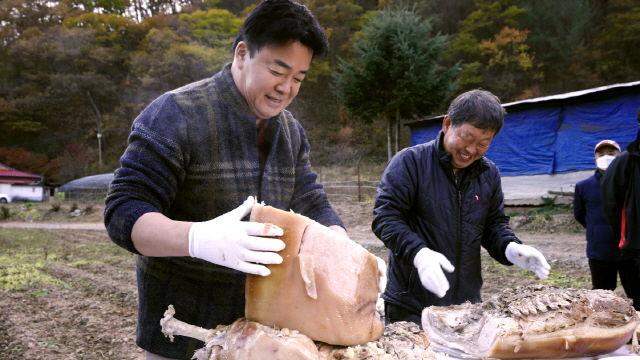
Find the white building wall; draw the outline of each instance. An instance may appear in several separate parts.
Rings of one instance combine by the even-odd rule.
[[[12,202],[19,201],[35,201],[39,202],[43,201],[43,186],[36,186],[22,185],[12,184],[11,190]]]

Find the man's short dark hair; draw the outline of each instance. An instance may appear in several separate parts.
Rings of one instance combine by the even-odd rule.
[[[239,33],[234,42],[233,47],[234,52],[239,41],[246,41],[251,57],[264,46],[274,45],[283,46],[293,41],[298,41],[313,51],[313,56],[324,56],[328,48],[328,40],[322,27],[306,6],[286,0],[267,0],[254,8],[244,22]]]
[[[448,109],[448,116],[450,117],[452,126],[456,127],[465,123],[468,123],[479,129],[486,130],[484,129],[494,130],[497,136],[503,125],[506,112],[502,107],[500,100],[494,95],[488,91],[476,89],[466,92],[455,98]]]

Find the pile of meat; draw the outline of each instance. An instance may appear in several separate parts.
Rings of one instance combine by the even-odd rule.
[[[629,300],[620,297],[608,290],[591,290],[561,289],[550,286],[537,285],[504,290],[487,301],[476,304],[467,303],[460,305],[441,307],[428,307],[422,313],[422,325],[430,338],[435,351],[442,351],[458,357],[511,359],[581,357],[594,356],[612,352],[625,345],[635,333],[640,321]]]
[[[400,322],[384,327],[376,313],[380,275],[375,257],[356,243],[306,217],[255,203],[249,221],[278,225],[284,230],[285,249],[278,253],[284,258],[281,264],[268,266],[272,274],[266,277],[247,275],[245,316],[232,324],[211,329],[198,328],[175,319],[171,304],[161,322],[163,333],[172,339],[176,335],[192,337],[204,342],[206,346],[196,352],[195,358],[203,360],[258,360],[285,359],[308,360],[365,359],[371,360],[416,359],[436,359],[432,349],[460,357],[483,358],[555,358],[599,355],[616,350],[627,342],[640,322],[630,302],[617,296],[612,291],[561,289],[541,285],[504,290],[484,303],[425,308],[422,317],[423,332],[415,323]]]
[[[435,360],[435,356],[429,347],[429,337],[414,323],[400,322],[387,326],[382,337],[377,340],[354,346],[337,346],[313,341],[307,336],[295,331],[274,328],[244,319],[239,319],[229,326],[222,326],[209,330],[187,324],[174,318],[175,309],[170,305],[161,323],[163,333],[172,340],[175,335],[186,336],[198,339],[205,343],[205,347],[195,353],[194,358],[200,360],[285,360],[338,360],[342,359],[363,360],[416,360],[420,359]]]
[[[171,304],[161,322],[163,332],[172,339],[174,335],[189,336],[205,342],[206,346],[196,353],[196,359],[255,360],[283,359],[310,360],[330,359],[407,360],[436,358],[429,347],[429,338],[416,324],[403,322],[384,327],[376,313],[381,275],[375,257],[362,247],[349,239],[306,217],[255,203],[249,221],[277,225],[285,232],[280,238],[287,247],[278,253],[284,258],[281,264],[268,266],[272,274],[265,277],[247,274],[245,317],[228,326],[222,326],[209,330],[186,324],[173,318],[174,310]]]

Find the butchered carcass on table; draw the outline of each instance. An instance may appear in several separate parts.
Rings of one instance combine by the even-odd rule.
[[[175,310],[171,304],[161,322],[162,332],[172,340],[174,336],[186,336],[198,339],[204,342],[206,346],[195,353],[194,358],[200,360],[338,360],[342,359],[361,360],[435,360],[435,356],[429,347],[430,343],[427,335],[415,323],[401,322],[391,324],[385,328],[383,336],[377,340],[360,345],[347,347],[330,345],[322,342],[315,342],[301,333],[287,329],[277,329],[241,318],[228,326],[221,326],[209,330],[187,324],[174,318]]]
[[[422,326],[429,336],[436,351],[445,351],[458,357],[513,359],[581,357],[594,356],[613,352],[627,343],[634,333],[640,322],[630,300],[622,298],[607,290],[560,289],[552,286],[535,285],[513,289],[507,288],[487,301],[475,304],[467,303],[453,306],[425,308],[422,315]]]

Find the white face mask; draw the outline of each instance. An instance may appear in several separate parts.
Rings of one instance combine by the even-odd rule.
[[[598,168],[602,170],[606,170],[611,163],[615,158],[615,156],[607,155],[605,155],[601,157],[596,159],[596,164]]]

